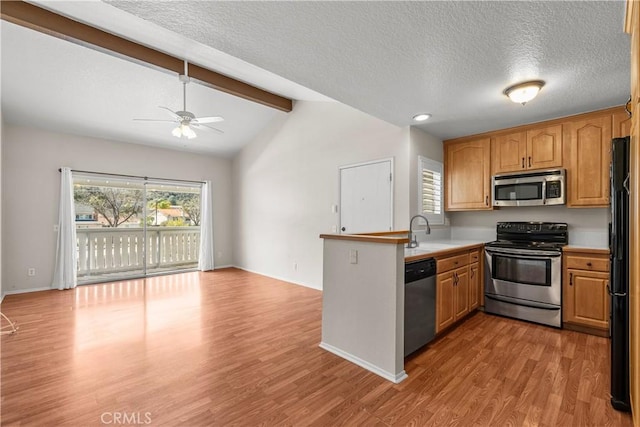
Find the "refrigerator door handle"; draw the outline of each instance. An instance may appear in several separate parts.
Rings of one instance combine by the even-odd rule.
[[[626,190],[627,194],[630,194],[629,183],[630,175],[627,175],[625,180],[623,182],[623,188]]]
[[[612,292],[608,284],[606,287],[608,292],[610,296],[622,297],[626,297],[627,295],[627,293]]]

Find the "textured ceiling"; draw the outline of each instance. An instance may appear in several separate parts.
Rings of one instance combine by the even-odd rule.
[[[432,2],[212,2],[190,1],[183,2],[109,1],[108,3],[167,29],[236,57],[375,116],[401,126],[411,124],[411,117],[418,112],[431,112],[434,118],[419,127],[443,139],[623,104],[629,95],[629,37],[622,31],[625,5],[623,1],[534,2],[522,1]],[[524,107],[510,102],[501,94],[506,86],[528,79],[541,79],[548,82],[539,97]]]
[[[623,104],[629,93],[629,36],[623,33],[624,1],[590,2],[484,2],[282,2],[126,1],[106,2],[90,1],[33,1],[40,6],[277,93],[294,99],[321,100],[334,99],[399,126],[410,125],[413,114],[426,111],[434,117],[418,127],[444,139]],[[181,105],[181,86],[175,76],[4,22],[2,26],[2,110],[5,121],[124,141],[230,156],[257,135],[273,118],[286,114],[194,84],[188,86],[188,109],[199,115],[222,115],[227,120],[219,126],[225,135],[201,131],[197,140],[181,141],[169,135],[171,125],[133,122],[134,117],[164,117],[158,105],[178,109]],[[502,92],[505,86],[528,79],[544,79],[547,83],[540,95],[524,107],[509,102]]]

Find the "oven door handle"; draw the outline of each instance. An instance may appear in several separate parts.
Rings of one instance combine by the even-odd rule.
[[[534,308],[549,310],[560,310],[561,306],[544,303],[518,299],[503,296],[499,296],[495,295],[485,294],[485,298],[516,305]]]
[[[485,251],[490,254],[495,254],[506,255],[511,256],[515,258],[531,258],[535,257],[540,259],[544,259],[552,257],[558,257],[562,255],[562,251],[541,251],[529,250],[507,249],[503,250],[492,248],[486,248],[485,246]]]

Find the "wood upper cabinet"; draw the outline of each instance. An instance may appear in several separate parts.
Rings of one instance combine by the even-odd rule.
[[[526,169],[527,145],[526,136],[526,132],[517,132],[515,133],[497,136],[492,140],[491,149],[492,153],[491,160],[493,174],[505,173],[519,171]]]
[[[494,174],[513,172],[536,169],[544,169],[562,166],[562,125],[535,128],[520,132],[496,136],[492,142],[492,169]]]
[[[565,126],[565,141],[569,141],[567,150],[569,161],[567,168],[568,181],[567,190],[568,200],[566,204],[570,207],[584,207],[609,206],[609,188],[610,184],[609,169],[611,154],[611,130],[612,118],[611,113],[590,115],[586,118],[570,121]]]
[[[609,282],[609,255],[600,255],[588,253],[572,252],[564,254],[563,293],[563,322],[569,324],[602,331],[604,335],[608,335],[609,319],[609,309],[610,301],[607,289]]]
[[[614,113],[612,117],[613,121],[612,124],[612,138],[618,138],[628,136],[631,134],[631,125],[632,121],[630,116],[624,111],[620,111]]]
[[[553,126],[537,128],[526,131],[527,151],[527,159],[526,163],[528,169],[542,169],[558,167],[563,167],[563,161],[562,156],[563,150],[562,125],[557,125]]]
[[[475,140],[456,142],[448,142],[444,144],[445,158],[444,166],[445,176],[445,210],[492,210],[490,187],[491,174],[490,161],[491,146],[489,137]]]

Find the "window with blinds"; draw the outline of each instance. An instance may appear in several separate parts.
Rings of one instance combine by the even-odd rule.
[[[425,157],[419,156],[418,178],[419,198],[419,208],[422,214],[428,218],[430,224],[439,225],[444,224],[443,197],[443,164]]]

